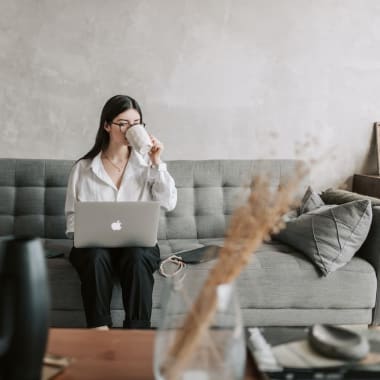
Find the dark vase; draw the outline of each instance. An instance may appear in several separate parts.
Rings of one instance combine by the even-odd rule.
[[[41,380],[42,363],[46,347],[48,333],[49,291],[44,253],[40,240],[36,238],[24,237],[10,238],[0,241],[0,380]]]

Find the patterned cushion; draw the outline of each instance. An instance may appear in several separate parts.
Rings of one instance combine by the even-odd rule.
[[[304,254],[318,267],[325,276],[343,266],[350,261],[353,256],[358,250],[366,239],[371,225],[372,217],[372,213],[371,202],[367,200],[359,200],[336,206],[322,206],[288,221],[285,229],[275,236],[276,239],[290,245]]]

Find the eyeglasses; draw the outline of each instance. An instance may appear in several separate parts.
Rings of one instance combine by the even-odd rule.
[[[121,122],[117,123],[113,122],[111,124],[117,125],[120,129],[122,132],[126,132],[126,130],[135,125],[143,125],[145,127],[146,124],[144,123],[139,122],[132,124],[131,124],[128,122]]]

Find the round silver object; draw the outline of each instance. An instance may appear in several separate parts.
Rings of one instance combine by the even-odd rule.
[[[325,356],[337,359],[350,360],[359,360],[365,357],[369,353],[370,347],[367,338],[353,331],[344,328],[328,325],[323,325],[314,325],[309,329],[308,340],[311,347],[319,353]]]

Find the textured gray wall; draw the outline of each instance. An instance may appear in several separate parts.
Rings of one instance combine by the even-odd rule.
[[[68,0],[0,0],[0,113],[2,120],[0,157],[63,158],[74,159],[88,150],[93,143],[101,108],[106,100],[114,94],[123,93],[133,96],[141,103],[150,131],[165,142],[165,159],[254,158],[287,158],[298,157],[319,161],[313,171],[313,184],[318,188],[339,185],[355,172],[373,169],[374,157],[369,157],[373,120],[380,120],[380,98],[377,93],[380,86],[380,0],[166,0],[156,1],[140,0],[86,1]]]

